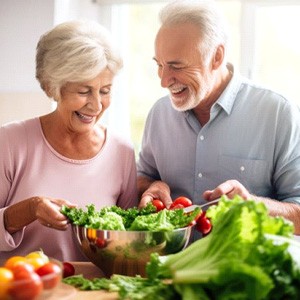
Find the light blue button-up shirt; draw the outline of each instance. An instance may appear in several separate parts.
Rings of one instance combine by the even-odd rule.
[[[258,86],[238,74],[234,74],[229,84],[211,109],[210,120],[202,128],[192,111],[178,112],[172,108],[169,97],[165,97],[157,101],[149,113],[146,123],[141,150],[138,163],[138,174],[166,182],[171,187],[171,197],[186,196],[192,199],[193,203],[204,203],[202,196],[204,191],[215,188],[226,180],[235,179],[242,183],[252,194],[288,202],[300,203],[300,112],[298,107],[274,91]]]

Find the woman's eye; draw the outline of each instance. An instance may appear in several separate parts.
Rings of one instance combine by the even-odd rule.
[[[90,92],[88,91],[79,91],[78,93],[81,95],[86,95]]]
[[[100,90],[100,94],[105,95],[110,94],[110,89],[102,89],[104,90]]]

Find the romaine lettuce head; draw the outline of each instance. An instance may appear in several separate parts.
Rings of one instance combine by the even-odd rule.
[[[247,299],[252,300],[273,299],[300,299],[300,271],[289,252],[287,244],[277,244],[267,238],[267,234],[275,234],[288,237],[293,233],[293,227],[290,222],[282,218],[275,218],[270,216],[264,204],[250,200],[245,201],[239,197],[230,200],[223,197],[217,206],[213,206],[208,209],[207,215],[212,221],[212,231],[205,237],[193,243],[185,249],[178,253],[162,257],[152,253],[150,262],[147,266],[147,274],[149,278],[171,279],[177,290],[182,295],[183,299],[193,300],[199,299],[199,291],[204,292],[212,299],[224,300],[231,299]],[[193,290],[198,291],[193,295]],[[187,299],[184,295],[188,295]]]

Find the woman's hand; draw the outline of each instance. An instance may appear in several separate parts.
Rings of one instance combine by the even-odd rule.
[[[68,201],[60,199],[52,199],[45,197],[33,197],[17,203],[6,208],[4,212],[4,225],[7,231],[11,234],[23,229],[24,227],[37,220],[44,226],[51,227],[60,230],[66,230],[68,225],[68,220],[60,211],[62,205],[73,207],[77,206]]]
[[[68,201],[60,199],[53,199],[41,197],[37,197],[33,205],[35,212],[36,219],[43,225],[49,227],[54,228],[58,230],[66,230],[68,226],[69,220],[60,211],[63,205],[71,207],[77,207]]]

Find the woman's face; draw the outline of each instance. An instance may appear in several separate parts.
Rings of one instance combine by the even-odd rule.
[[[108,108],[110,104],[112,83],[114,75],[107,69],[106,69],[93,79],[89,81],[77,83],[67,83],[61,90],[61,97],[58,101],[57,110],[62,121],[68,130],[75,132],[83,132],[91,130],[107,108]]]
[[[155,55],[154,59],[157,63],[158,67],[158,74],[161,80],[161,86],[169,90],[173,107],[179,111],[183,111],[195,108],[203,100],[208,98],[212,90],[213,72],[210,67],[210,64],[203,61],[203,56],[201,52],[201,36],[198,29],[195,25],[187,23],[168,27],[161,27],[156,37],[155,46]]]

